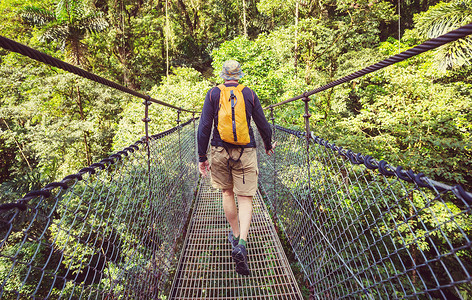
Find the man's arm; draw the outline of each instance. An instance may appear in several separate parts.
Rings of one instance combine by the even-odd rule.
[[[272,131],[270,127],[270,125],[264,115],[262,107],[258,98],[256,94],[254,92],[254,101],[253,114],[252,116],[255,123],[261,136],[265,146],[266,152],[272,150],[273,146],[271,142],[272,138]]]
[[[204,162],[208,160],[206,154],[213,124],[214,111],[214,107],[211,98],[211,94],[213,90],[212,88],[206,95],[201,115],[197,134],[198,148],[199,162]]]

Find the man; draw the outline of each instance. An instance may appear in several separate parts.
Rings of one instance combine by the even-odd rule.
[[[199,171],[206,178],[211,165],[211,177],[212,186],[222,190],[223,196],[223,208],[227,219],[231,227],[228,238],[233,247],[232,256],[236,264],[236,272],[242,275],[249,275],[250,271],[248,267],[246,245],[249,228],[252,216],[252,199],[257,191],[258,170],[254,134],[250,124],[252,117],[262,137],[267,155],[271,155],[275,146],[271,144],[272,131],[265,117],[259,100],[254,91],[247,87],[240,85],[238,81],[244,76],[239,63],[233,60],[224,62],[220,76],[225,80],[224,85],[212,88],[207,94],[205,99],[198,130]],[[237,87],[243,88],[240,92],[244,98],[245,112],[249,142],[245,145],[236,145],[222,140],[218,127],[220,105],[220,95],[225,94],[221,91],[227,87]],[[211,164],[209,162],[206,153],[211,134],[213,124],[213,137],[211,141]],[[239,214],[235,202],[235,193],[238,197]],[[243,100],[234,98],[235,102]]]

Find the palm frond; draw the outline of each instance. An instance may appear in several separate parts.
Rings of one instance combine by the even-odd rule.
[[[469,24],[472,20],[472,0],[466,1],[459,1],[448,3],[442,2],[430,8],[428,11],[421,14],[416,19],[416,28],[420,34],[428,38],[434,38],[457,28],[463,25]]]
[[[70,34],[70,29],[68,26],[55,24],[54,25],[47,28],[43,32],[40,37],[40,41],[45,42],[55,41],[60,43],[61,47],[60,45],[61,50],[65,50],[65,43],[68,38]]]
[[[42,26],[42,33],[39,39],[44,42],[57,41],[61,50],[66,52],[66,57],[68,61],[74,64],[83,66],[86,62],[85,57],[87,53],[86,46],[80,42],[84,38],[87,33],[101,32],[108,27],[108,23],[101,12],[94,12],[86,7],[85,1],[77,0],[58,0],[53,13],[40,9],[32,7],[25,8],[25,20],[31,20]]]
[[[75,23],[86,16],[87,11],[84,5],[83,1],[71,0],[60,0],[56,6],[55,13],[57,19],[62,21],[71,23]]]
[[[56,19],[54,15],[46,10],[39,8],[31,6],[26,6],[20,13],[21,18],[28,23],[32,25],[42,26],[43,25],[47,23],[55,21]]]
[[[435,60],[437,61],[439,70],[443,70],[460,67],[466,65],[472,65],[472,37],[467,37],[447,44],[439,48],[435,56]]]
[[[109,25],[105,18],[104,18],[102,13],[93,13],[86,16],[86,17],[81,20],[81,27],[88,32],[93,33],[100,32],[106,29]]]
[[[426,38],[434,38],[472,22],[472,0],[465,1],[456,1],[448,3],[441,2],[420,15],[416,19],[416,28],[418,32]],[[444,70],[465,65],[471,63],[472,45],[472,40],[469,36],[440,47],[436,52],[435,58],[437,62],[437,69]]]
[[[0,189],[5,193],[10,193],[14,194],[19,195],[26,193],[32,190],[40,189],[44,182],[45,181],[40,172],[32,172],[17,176],[10,180],[3,183],[2,184]]]

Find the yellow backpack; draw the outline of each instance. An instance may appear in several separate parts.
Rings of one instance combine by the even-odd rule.
[[[218,115],[218,129],[221,139],[226,142],[236,145],[246,145],[250,143],[250,139],[246,115],[245,103],[242,90],[246,87],[240,84],[236,87],[227,87],[223,84],[216,86],[221,90]]]

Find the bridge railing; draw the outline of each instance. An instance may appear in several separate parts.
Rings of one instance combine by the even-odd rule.
[[[274,157],[268,157],[260,148],[260,184],[268,202],[272,215],[290,243],[315,299],[365,298],[370,299],[404,298],[465,299],[471,294],[472,254],[472,197],[459,186],[447,187],[418,174],[392,167],[384,161],[377,161],[371,157],[345,150],[317,137],[310,136],[308,144],[305,133],[274,126],[274,138],[278,144]]]
[[[116,299],[121,297],[133,299],[154,299],[161,298],[168,293],[170,274],[175,266],[175,255],[178,240],[182,235],[193,199],[198,177],[197,173],[195,119],[150,138],[148,144],[144,138],[129,147],[58,182],[50,184],[41,190],[30,193],[16,203],[2,205],[0,212],[0,299],[62,298],[71,299],[91,298]]]

